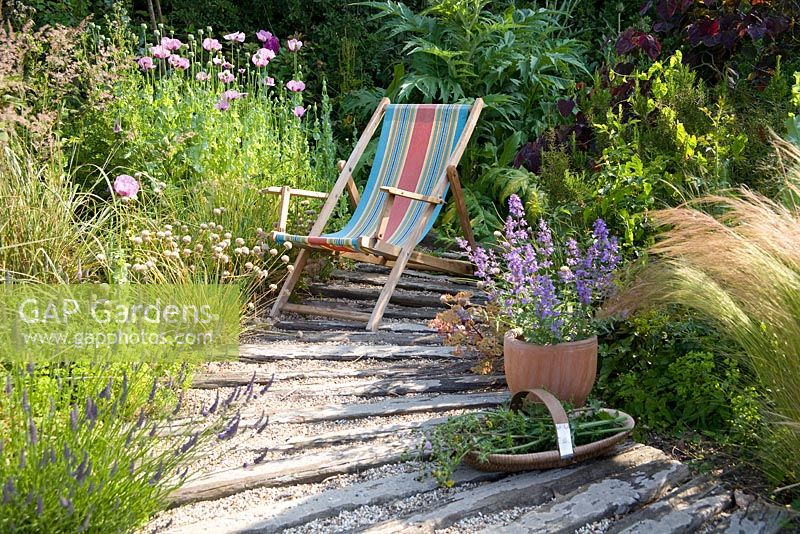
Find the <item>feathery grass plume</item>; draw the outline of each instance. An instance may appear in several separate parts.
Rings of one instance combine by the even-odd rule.
[[[640,271],[632,284],[606,308],[607,313],[635,310],[662,304],[677,303],[698,311],[740,346],[765,395],[764,417],[768,424],[768,434],[761,437],[762,468],[774,481],[791,486],[800,482],[800,394],[800,203],[800,150],[782,144],[780,148],[784,165],[780,172],[786,180],[786,193],[779,202],[742,188],[734,195],[712,195],[703,197],[685,206],[653,213],[653,222],[666,229],[659,240],[650,250],[656,259]]]

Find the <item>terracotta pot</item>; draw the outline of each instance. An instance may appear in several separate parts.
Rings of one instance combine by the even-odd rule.
[[[560,400],[572,403],[577,408],[584,404],[594,384],[597,368],[597,337],[552,345],[539,345],[525,342],[516,338],[512,332],[507,332],[504,338],[504,365],[507,384],[513,394],[526,389],[544,388]]]

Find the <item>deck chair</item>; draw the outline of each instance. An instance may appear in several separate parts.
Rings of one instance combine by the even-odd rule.
[[[290,242],[296,246],[302,247],[272,309],[271,316],[276,319],[283,312],[289,312],[367,322],[367,330],[376,331],[393,292],[406,266],[463,274],[472,274],[469,262],[431,256],[413,250],[429,231],[442,207],[448,188],[452,188],[464,236],[474,246],[474,240],[456,168],[474,129],[484,103],[479,97],[473,105],[397,105],[384,98],[379,104],[350,157],[341,167],[341,174],[327,198],[309,235],[295,235],[285,232],[285,215],[281,219],[284,223],[270,235],[278,243]],[[325,249],[356,260],[391,266],[391,272],[371,314],[288,303],[289,298],[309,258],[309,249]],[[359,195],[352,178],[352,173],[371,138],[382,121],[382,126],[374,161],[363,194]],[[338,232],[323,234],[323,230],[340,198],[347,191],[356,210],[348,223]],[[273,188],[282,193],[281,214],[288,212],[288,200],[293,192],[296,196],[313,196],[315,192]]]

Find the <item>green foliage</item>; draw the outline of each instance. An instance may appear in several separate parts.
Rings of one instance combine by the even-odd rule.
[[[725,355],[718,334],[692,317],[651,312],[617,324],[601,339],[600,348],[601,365],[596,392],[604,401],[628,412],[636,418],[640,428],[668,432],[692,429],[718,439],[731,440],[741,444],[753,441],[760,422],[759,403],[760,397],[752,383],[752,377],[740,367],[733,358]]]
[[[596,76],[594,87],[579,103],[589,122],[575,126],[574,134],[562,127],[556,131],[565,141],[537,142],[550,148],[542,150],[536,183],[545,196],[545,204],[553,206],[552,217],[568,227],[584,227],[597,218],[603,218],[614,233],[622,236],[624,249],[629,256],[638,255],[654,238],[648,219],[648,211],[681,202],[694,195],[727,187],[735,183],[734,166],[742,159],[748,144],[747,132],[739,124],[738,115],[723,93],[715,97],[683,62],[679,51],[666,62],[655,62],[649,68],[622,75],[610,70],[606,80]]]
[[[0,402],[0,426],[2,438],[0,529],[6,532],[127,532],[142,524],[163,505],[168,495],[182,483],[188,473],[188,467],[200,448],[221,430],[231,403],[222,403],[218,411],[192,433],[170,439],[158,437],[158,430],[174,420],[181,404],[174,395],[185,386],[188,375],[185,369],[166,377],[140,364],[121,369],[102,367],[47,367],[42,369],[9,363],[0,372],[5,390]]]
[[[399,38],[403,41],[404,67],[396,69],[394,81],[384,94],[397,101],[454,103],[482,97],[487,105],[478,124],[476,139],[462,160],[466,202],[477,236],[488,236],[499,221],[496,204],[503,203],[511,193],[528,193],[530,178],[528,171],[509,168],[519,144],[527,135],[536,134],[553,125],[555,100],[563,93],[572,89],[576,77],[587,72],[580,43],[566,35],[567,21],[574,2],[564,2],[557,8],[518,9],[513,6],[498,6],[487,0],[449,0],[433,3],[419,14],[401,2],[366,2],[361,4],[377,11],[375,18],[383,22],[382,33],[392,39]],[[370,90],[354,93],[361,106],[381,95]],[[444,227],[454,227],[456,212],[451,204],[441,221]]]
[[[792,91],[790,104],[794,109],[789,113],[789,117],[786,121],[787,135],[788,140],[798,146],[800,146],[800,72],[796,72],[794,75],[795,81],[791,91]]]
[[[403,47],[407,68],[402,76],[395,96],[396,100],[451,103],[481,96],[488,105],[481,125],[483,135],[496,143],[517,132],[538,132],[550,124],[549,116],[556,96],[571,88],[576,74],[588,72],[580,55],[581,49],[577,41],[563,37],[570,3],[566,2],[563,9],[519,9],[489,10],[490,0],[448,0],[435,3],[418,14],[401,2],[370,2],[362,4],[379,11],[375,17],[383,21],[382,31],[391,37],[402,36],[405,42]]]

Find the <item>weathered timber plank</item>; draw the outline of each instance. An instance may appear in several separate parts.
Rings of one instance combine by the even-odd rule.
[[[172,534],[193,534],[197,532],[230,533],[256,533],[277,532],[316,520],[335,516],[342,512],[369,505],[379,505],[431,491],[436,487],[435,481],[430,477],[420,480],[419,473],[411,472],[357,483],[341,488],[334,488],[313,496],[254,505],[243,512],[233,513],[172,529]],[[459,469],[454,474],[453,478],[457,485],[471,483],[495,480],[504,475],[483,473],[469,469]]]
[[[470,284],[466,283],[457,283],[450,279],[443,277],[436,277],[428,275],[427,277],[411,276],[405,276],[405,273],[400,279],[396,287],[404,290],[432,292],[437,293],[454,294],[460,291],[469,291],[475,293],[477,289],[474,283]],[[388,275],[383,273],[347,271],[336,269],[329,274],[332,279],[345,281],[353,283],[368,284],[379,286],[385,285]]]
[[[275,328],[288,331],[346,331],[363,330],[363,326],[348,322],[323,320],[295,319],[281,319],[274,324]],[[425,323],[384,323],[379,328],[379,332],[436,332]]]
[[[424,379],[404,378],[397,378],[377,380],[368,380],[357,382],[323,384],[315,385],[304,385],[299,388],[292,388],[288,390],[278,388],[271,390],[273,394],[284,395],[297,390],[305,396],[333,395],[371,397],[394,396],[412,394],[431,394],[460,393],[505,387],[505,376],[477,375],[466,375],[464,376],[436,376]]]
[[[453,349],[449,347],[423,346],[392,346],[380,345],[338,344],[268,343],[270,344],[249,344],[240,346],[240,360],[257,362],[261,361],[306,360],[319,360],[350,361],[366,359],[393,360],[415,358],[433,359],[438,358],[454,358]]]
[[[437,273],[426,271],[418,270],[411,268],[404,271],[403,276],[406,277],[419,279],[438,282],[445,284],[464,285],[468,285],[475,282],[474,278],[441,273]],[[373,264],[363,263],[356,264],[354,271],[358,272],[382,274],[388,274],[391,269],[387,267]]]
[[[414,443],[414,438],[397,439],[392,445],[381,445],[369,444],[341,451],[306,454],[301,457],[274,461],[245,468],[231,469],[210,474],[190,480],[170,496],[170,507],[179,506],[198,501],[218,499],[244,491],[261,487],[275,487],[317,482],[332,476],[352,473],[400,461],[404,452]]]
[[[448,417],[436,417],[431,419],[380,425],[357,430],[351,429],[333,431],[309,436],[298,436],[278,445],[269,447],[269,451],[287,451],[301,449],[307,450],[324,446],[331,446],[360,441],[366,441],[392,434],[414,430],[424,430],[446,421]]]
[[[376,302],[380,294],[380,289],[364,288],[331,285],[319,283],[311,283],[308,288],[309,292],[313,295],[334,298],[340,298],[354,300],[367,300],[371,302]],[[445,308],[447,306],[440,301],[440,296],[421,292],[399,291],[395,291],[390,298],[391,303],[405,306],[420,307]]]
[[[620,446],[610,453],[609,458],[579,464],[566,468],[541,471],[534,471],[512,476],[495,483],[458,493],[437,507],[411,516],[379,523],[364,531],[376,534],[387,532],[418,533],[430,533],[450,526],[462,519],[479,514],[488,514],[518,506],[534,506],[550,501],[554,496],[569,493],[588,482],[610,476],[615,476],[629,468],[653,462],[667,462],[668,458],[661,450],[636,444]],[[688,470],[684,469],[684,477],[688,478]]]
[[[255,369],[255,378],[253,378],[253,370],[243,371],[218,371],[210,373],[196,373],[191,387],[197,389],[214,389],[220,387],[234,387],[248,384],[252,378],[255,384],[263,385],[270,382],[274,376],[274,384],[285,381],[310,379],[361,378],[415,378],[421,376],[438,376],[446,373],[452,375],[465,374],[469,366],[469,362],[453,362],[453,364],[419,365],[404,367],[376,367],[364,369],[343,368],[332,370],[317,370],[278,372],[272,373],[262,369]],[[255,367],[261,364],[248,364]]]
[[[321,332],[313,331],[300,333],[296,332],[277,330],[261,333],[248,339],[249,343],[261,343],[279,341],[293,341],[303,343],[335,342],[340,343],[364,343],[401,346],[424,345],[442,346],[442,338],[438,333],[432,332],[374,332],[367,332],[362,330],[356,331],[329,331]]]
[[[434,413],[455,410],[464,410],[485,408],[497,406],[508,400],[508,392],[500,393],[482,393],[431,395],[409,398],[390,398],[372,403],[302,408],[287,412],[270,412],[249,408],[243,411],[239,428],[253,428],[263,414],[268,415],[270,424],[291,424],[312,423],[326,421],[351,420],[419,413]],[[192,425],[203,424],[203,418],[188,418],[174,421],[159,431],[160,435],[169,435],[184,434],[193,429]]]
[[[676,461],[668,459],[659,459],[641,465],[637,465],[615,475],[598,478],[574,491],[562,496],[527,513],[504,527],[486,529],[483,533],[510,534],[519,534],[532,532],[571,533],[582,526],[606,518],[628,513],[662,495],[685,480],[688,475],[688,468]]]
[[[731,494],[715,482],[705,476],[691,481],[662,498],[626,516],[612,525],[607,532],[618,534],[649,534],[656,532],[667,534],[675,534],[694,531],[711,518],[732,505]]]
[[[505,376],[477,375],[465,375],[463,376],[435,376],[424,379],[417,379],[410,377],[397,377],[389,379],[366,380],[342,383],[331,383],[303,385],[299,390],[305,396],[321,395],[370,396],[383,396],[404,395],[414,393],[454,393],[501,387],[505,386]],[[296,388],[286,389],[278,387],[271,389],[271,393],[281,395],[296,390]],[[241,377],[245,380],[236,385],[248,384],[253,374],[248,377]],[[216,382],[212,376],[212,383]]]
[[[756,500],[744,509],[738,509],[722,519],[712,531],[719,534],[776,534],[780,532],[800,532],[800,514],[794,513],[784,508],[766,503],[760,500]]]
[[[347,420],[427,412],[433,413],[461,409],[473,409],[497,406],[508,400],[509,396],[507,392],[494,393],[449,394],[407,398],[391,398],[372,403],[305,408],[295,410],[290,413],[282,412],[270,416],[270,422],[275,423],[303,423],[340,420]],[[253,418],[255,422],[261,413],[253,411]]]
[[[396,319],[420,321],[427,322],[434,318],[439,313],[444,310],[440,307],[427,307],[405,306],[395,304],[391,304],[387,308],[383,316],[388,319]],[[370,301],[350,300],[332,300],[329,298],[324,298],[316,299],[312,298],[303,300],[303,303],[319,307],[344,308],[363,313],[371,313],[374,308],[375,302]]]
[[[314,306],[303,304],[285,303],[281,309],[284,313],[291,313],[304,315],[324,317],[354,322],[364,323],[369,320],[369,314],[352,311],[348,309],[329,306]]]

